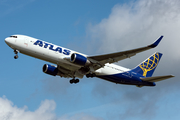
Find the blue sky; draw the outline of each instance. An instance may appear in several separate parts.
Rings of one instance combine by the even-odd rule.
[[[112,1],[96,0],[86,1],[82,0],[72,1],[73,0],[66,1],[18,0],[20,1],[10,0],[0,0],[0,32],[1,46],[0,50],[1,54],[0,103],[0,119],[5,120],[28,120],[32,119],[57,120],[107,120],[112,119],[117,120],[121,119],[132,120],[136,119],[139,120],[143,119],[156,120],[162,119],[166,120],[172,119],[176,120],[180,117],[178,113],[180,109],[179,78],[179,64],[180,56],[179,52],[180,11],[180,2],[177,0],[167,1],[169,0],[127,0],[110,0]],[[46,62],[19,53],[19,58],[15,61],[13,50],[5,44],[4,39],[12,34],[22,34],[37,38],[80,52],[91,55],[115,52],[143,46],[151,43],[161,35],[164,35],[164,39],[157,48],[140,54],[130,59],[121,61],[117,64],[130,68],[134,67],[156,51],[162,52],[164,54],[159,65],[154,74],[155,75],[175,74],[175,78],[157,83],[157,87],[148,87],[138,88],[134,86],[117,85],[97,78],[88,79],[84,77],[78,84],[74,85],[69,84],[69,79],[50,76],[43,73],[41,69]]]

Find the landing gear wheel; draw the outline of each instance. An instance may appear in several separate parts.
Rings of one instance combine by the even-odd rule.
[[[74,84],[74,80],[73,79],[69,81],[71,85],[73,82]]]
[[[79,79],[76,79],[74,82],[75,84],[79,82]]]
[[[17,59],[18,57],[18,55],[16,55],[15,54],[14,59]]]
[[[75,83],[75,84],[79,82],[79,79],[73,79],[69,81],[71,85],[72,84]]]
[[[91,77],[92,78],[96,76],[96,74],[94,73],[90,73],[86,75],[87,78]]]

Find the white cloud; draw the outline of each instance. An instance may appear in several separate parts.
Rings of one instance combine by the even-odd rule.
[[[0,120],[102,120],[101,118],[97,118],[93,116],[85,114],[86,113],[78,113],[71,116],[67,115],[65,115],[58,117],[57,116],[54,112],[56,107],[56,102],[55,104],[54,100],[46,100],[42,101],[38,109],[34,111],[29,111],[27,106],[22,107],[24,108],[19,108],[15,105],[14,105],[12,101],[8,100],[5,96],[1,97],[0,98]]]
[[[88,34],[94,42],[91,43],[96,44],[98,43],[95,41],[100,41],[100,45],[97,49],[99,53],[104,53],[124,50],[131,49],[135,47],[140,47],[143,45],[150,44],[157,38],[161,35],[164,35],[164,39],[158,47],[162,50],[162,52],[170,54],[174,58],[180,57],[180,53],[178,56],[176,51],[180,50],[179,46],[180,40],[179,42],[180,34],[179,35],[180,27],[180,0],[175,0],[139,0],[132,3],[121,5],[115,5],[112,9],[112,11],[108,18],[103,19],[100,23],[96,24],[91,24],[88,29]]]
[[[44,100],[41,104],[39,108],[33,112],[29,111],[27,106],[22,107],[24,108],[19,108],[15,105],[9,100],[4,96],[1,98],[0,96],[0,119],[3,120],[41,120],[39,119],[48,120],[52,120],[56,119],[56,117],[54,113],[55,107],[56,107],[56,103],[52,100]]]

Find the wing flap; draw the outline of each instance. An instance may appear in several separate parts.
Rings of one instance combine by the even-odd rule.
[[[176,76],[171,75],[167,75],[165,76],[160,76],[152,77],[140,78],[141,80],[149,82],[156,82],[160,81],[174,77]]]

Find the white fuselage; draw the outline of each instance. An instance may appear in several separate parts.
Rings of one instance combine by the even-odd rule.
[[[42,60],[47,61],[60,66],[64,67],[69,70],[71,71],[75,71],[79,69],[81,67],[79,66],[74,64],[64,59],[65,58],[70,58],[70,57],[73,53],[77,53],[86,56],[88,56],[81,53],[59,46],[40,40],[42,43],[43,44],[37,43],[39,44],[35,45],[34,46],[35,42],[40,39],[38,39],[23,35],[15,35],[19,37],[17,38],[9,37],[5,40],[6,42],[12,49],[17,50],[21,53],[37,58]],[[121,73],[127,71],[129,71],[129,69],[113,64],[105,64],[105,66],[104,67],[97,70],[94,72],[98,75],[108,75]]]

